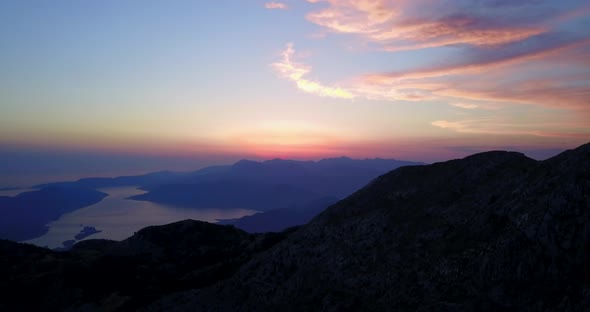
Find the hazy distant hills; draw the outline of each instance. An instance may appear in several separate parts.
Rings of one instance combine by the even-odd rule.
[[[541,162],[510,152],[489,152],[433,165],[403,167],[382,176],[349,197],[333,205],[302,227],[278,234],[248,234],[232,227],[189,221],[145,229],[123,242],[92,240],[79,243],[69,252],[58,253],[17,243],[0,242],[0,297],[0,310],[42,307],[46,310],[87,310],[96,309],[124,311],[137,309],[151,311],[391,311],[590,311],[590,143]],[[23,295],[32,300],[16,300]]]
[[[279,231],[288,227],[305,223],[330,204],[349,195],[380,175],[402,166],[413,165],[422,165],[423,163],[390,159],[365,159],[357,160],[344,157],[311,161],[302,161],[275,159],[261,162],[248,160],[241,160],[232,165],[207,167],[197,171],[184,173],[174,172],[159,172],[143,175],[112,178],[87,178],[72,182],[61,182],[37,186],[42,187],[50,185],[96,188],[136,185],[148,193],[131,197],[131,199],[148,201],[187,208],[238,208],[273,212],[256,214],[241,220],[223,220],[222,223],[235,225],[250,232]],[[320,202],[325,206],[318,206]]]
[[[62,214],[94,204],[101,200],[107,195],[96,190],[110,187],[137,186],[150,192],[132,198],[136,200],[144,200],[190,208],[240,208],[261,211],[273,210],[269,215],[258,214],[245,220],[224,220],[223,223],[234,223],[238,226],[253,232],[261,232],[269,230],[279,231],[288,227],[305,223],[326,207],[361,187],[369,181],[386,172],[399,166],[419,164],[414,162],[382,159],[370,159],[358,160],[342,157],[317,161],[297,161],[276,159],[262,162],[243,160],[232,165],[207,167],[193,172],[174,172],[164,171],[135,176],[126,176],[111,178],[84,178],[77,181],[50,183],[34,186],[40,190],[22,194],[16,197],[0,197],[0,212],[3,217],[0,221],[0,238],[22,241],[41,236],[48,232],[47,223],[59,218]],[[323,207],[317,206],[321,202]]]
[[[306,203],[300,207],[292,208],[271,210],[244,217],[237,219],[220,220],[217,224],[231,224],[248,232],[256,233],[261,232],[278,232],[293,226],[307,223],[314,217],[332,204],[337,202],[339,198],[333,197],[323,197]]]
[[[314,193],[339,197],[345,197],[364,185],[375,177],[401,166],[412,165],[420,165],[424,163],[391,159],[362,159],[356,160],[345,157],[325,159],[318,161],[300,161],[276,159],[260,162],[248,160],[242,160],[232,165],[207,167],[193,172],[173,172],[165,171],[135,176],[127,176],[112,178],[86,178],[71,182],[63,182],[49,183],[35,186],[35,188],[41,188],[49,186],[72,186],[88,188],[99,188],[125,186],[137,186],[157,194],[163,187],[167,190],[161,192],[162,194],[172,189],[165,187],[171,185],[203,185],[207,183],[216,183],[228,181],[233,183],[242,182],[271,185],[288,185],[300,189],[304,189]]]
[[[163,171],[159,172],[149,173],[144,175],[132,176],[124,176],[111,178],[109,177],[100,177],[84,178],[76,181],[68,182],[59,182],[42,184],[34,186],[34,188],[44,188],[50,186],[57,186],[74,187],[98,189],[99,188],[126,186],[142,186],[166,183],[175,181],[189,174],[189,173]]]
[[[344,311],[360,310],[369,311],[399,310],[408,311],[590,311],[590,160],[590,143],[542,162],[532,160],[519,153],[503,152],[488,152],[457,160],[425,166],[403,167],[380,177],[355,194],[329,208],[281,243],[242,267],[238,273],[229,280],[207,289],[170,297],[160,303],[159,308],[211,310],[274,311],[315,310]]]
[[[260,232],[272,229],[281,230],[287,227],[305,223],[323,209],[340,198],[347,196],[378,176],[401,166],[422,164],[415,162],[379,159],[354,160],[345,157],[316,161],[298,161],[277,159],[261,162],[242,160],[229,167],[219,167],[214,171],[185,175],[174,184],[152,185],[144,188],[148,193],[131,197],[132,199],[152,201],[159,203],[192,208],[244,208],[262,211],[274,211],[268,214],[263,213],[235,221],[236,226],[254,232]],[[318,207],[318,202],[326,203],[324,207]]]
[[[95,190],[72,186],[59,185],[46,187],[40,190],[22,193],[17,196],[12,197],[0,196],[0,239],[7,239],[19,241],[31,239],[45,234],[48,230],[47,223],[57,219],[63,214],[69,212],[94,204],[102,200],[107,194]]]

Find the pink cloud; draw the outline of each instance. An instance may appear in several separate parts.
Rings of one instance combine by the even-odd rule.
[[[453,46],[453,54],[443,60],[424,62],[415,68],[368,73],[346,79],[336,88],[306,78],[312,67],[293,61],[294,51],[291,45],[283,53],[283,60],[272,65],[281,76],[295,82],[298,88],[308,93],[345,98],[363,98],[382,101],[426,101],[444,103],[461,109],[452,111],[464,120],[454,120],[447,116],[431,122],[432,126],[448,131],[470,135],[520,136],[539,138],[556,138],[581,139],[590,137],[590,128],[587,124],[590,117],[590,64],[587,57],[590,52],[590,41],[586,31],[565,31],[559,24],[587,16],[589,5],[583,6],[581,13],[572,8],[548,10],[546,4],[537,1],[521,2],[502,0],[463,1],[399,0],[306,0],[317,5],[305,18],[320,27],[319,32],[330,35],[335,33],[362,40],[360,44],[376,47],[384,53],[395,53],[401,50],[407,50]],[[525,111],[535,116],[516,121],[506,112]],[[562,121],[558,124],[537,121],[540,115]]]
[[[278,9],[283,10],[288,9],[288,8],[287,4],[279,2],[269,2],[265,3],[265,8],[268,9]]]
[[[480,107],[480,106],[476,104],[470,103],[458,102],[460,103],[448,103],[452,106],[464,109],[476,109]]]
[[[387,1],[383,0],[367,1],[345,0],[307,0],[313,3],[325,2],[329,6],[312,12],[306,16],[309,21],[336,33],[355,34],[380,45],[384,50],[391,51],[407,50],[461,44],[477,46],[490,46],[509,43],[525,39],[545,32],[549,29],[537,23],[523,24],[522,20],[528,15],[517,15],[499,18],[493,14],[494,9],[486,8],[492,13],[485,15],[459,7],[454,7],[447,2],[435,2],[427,0],[418,0],[414,1],[400,0]]]
[[[448,102],[448,98],[454,98],[453,102],[468,100],[495,102],[505,102],[571,109],[590,115],[590,104],[587,100],[590,96],[590,63],[582,56],[590,50],[590,40],[583,38],[563,40],[542,40],[540,44],[532,42],[516,49],[509,46],[504,49],[477,51],[471,55],[466,55],[459,61],[442,65],[435,65],[404,71],[365,75],[356,79],[358,93],[368,92],[382,95],[381,98],[387,98],[386,95],[409,89],[415,94],[421,94],[424,99],[438,99]],[[530,73],[539,72],[543,79],[538,78],[534,74],[523,76],[517,73]],[[559,64],[560,70],[554,71]]]
[[[482,134],[508,136],[527,136],[534,137],[555,138],[588,139],[588,127],[578,132],[571,131],[572,125],[570,124],[551,122],[534,122],[527,124],[518,123],[501,116],[484,119],[471,119],[455,121],[439,120],[431,122],[432,126],[460,133],[471,134]],[[550,128],[553,130],[538,130]]]
[[[284,51],[281,54],[283,59],[278,62],[273,63],[272,66],[279,75],[284,78],[293,81],[299,89],[305,92],[327,97],[351,99],[355,97],[350,91],[337,86],[328,86],[316,81],[310,80],[306,78],[307,74],[311,71],[311,67],[300,63],[298,63],[293,60],[295,53],[292,43],[289,43]]]

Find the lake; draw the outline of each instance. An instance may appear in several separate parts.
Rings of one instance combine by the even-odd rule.
[[[257,211],[245,209],[200,209],[182,208],[143,201],[127,200],[128,197],[145,193],[146,192],[135,187],[115,187],[109,188],[97,189],[108,194],[101,202],[63,215],[59,219],[49,223],[49,232],[45,235],[25,242],[41,246],[46,246],[50,248],[62,247],[64,241],[71,240],[86,226],[91,226],[102,232],[90,236],[85,239],[93,239],[100,238],[116,240],[124,240],[142,228],[152,225],[161,225],[187,219],[215,222],[220,219],[238,218],[256,213]]]

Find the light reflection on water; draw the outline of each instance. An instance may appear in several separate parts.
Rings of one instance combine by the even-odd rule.
[[[122,240],[132,235],[137,231],[147,226],[154,225],[161,225],[187,219],[215,222],[220,219],[238,218],[256,213],[254,210],[242,209],[194,209],[182,208],[142,201],[128,200],[126,197],[146,193],[134,187],[115,187],[98,190],[108,194],[101,202],[63,215],[57,220],[49,223],[49,232],[45,235],[25,242],[41,246],[47,246],[51,248],[62,247],[63,242],[71,239],[82,230],[84,226],[92,226],[101,232],[90,236],[85,239],[103,238],[117,240]]]
[[[35,191],[37,189],[27,188],[16,188],[14,189],[0,190],[0,196],[6,196],[13,197],[25,192]]]

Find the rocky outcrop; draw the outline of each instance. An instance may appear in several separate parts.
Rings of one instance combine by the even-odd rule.
[[[427,166],[402,167],[380,177],[349,197],[331,206],[306,225],[280,233],[249,234],[233,227],[190,221],[143,229],[125,241],[88,240],[78,243],[69,252],[56,252],[28,245],[0,240],[0,310],[82,310],[123,311],[136,310],[159,311],[521,311],[590,311],[590,153],[590,143],[539,163],[518,153],[490,152]]]
[[[537,162],[518,153],[502,152],[488,152],[457,160],[425,166],[403,167],[378,178],[369,185],[346,199],[332,206],[281,243],[247,263],[230,279],[213,287],[174,295],[158,302],[151,310],[166,309],[216,311],[289,311],[312,310],[335,311],[490,311],[505,310],[528,311],[590,311],[590,168],[590,143],[543,162]]]
[[[155,226],[142,229],[130,238],[120,242],[104,240],[88,240],[77,243],[68,252],[57,252],[29,245],[0,240],[0,294],[0,311],[60,311],[65,309],[74,310],[129,311],[148,304],[166,294],[209,286],[229,277],[242,265],[255,255],[282,240],[288,233],[250,234],[230,226],[223,226],[197,221],[188,220],[161,226]],[[29,297],[35,300],[22,300]]]

